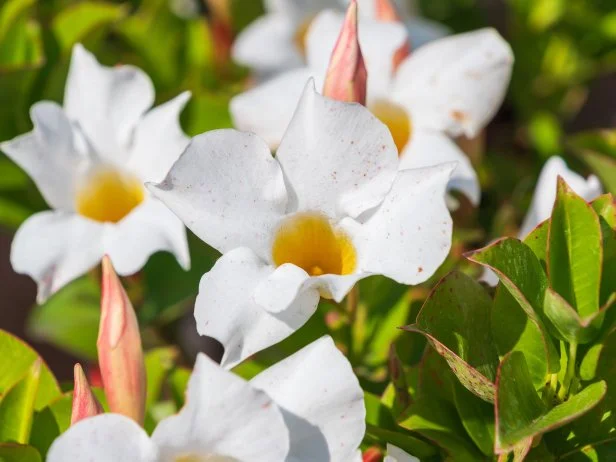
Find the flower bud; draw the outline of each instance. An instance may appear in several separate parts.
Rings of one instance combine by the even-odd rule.
[[[379,21],[388,22],[398,22],[403,23],[403,20],[396,7],[392,2],[392,0],[375,0],[375,5],[376,17]],[[410,40],[406,40],[395,53],[393,57],[393,70],[395,71],[399,66],[411,53],[411,45]]]
[[[356,0],[352,0],[349,5],[341,31],[331,56],[323,90],[324,96],[341,101],[365,104],[366,98],[367,72],[358,39],[358,17]]]
[[[76,363],[74,367],[74,384],[71,419],[71,425],[75,424],[79,421],[85,418],[94,416],[102,413],[103,411],[102,407],[94,395],[87,380],[86,376],[80,364]]]
[[[133,419],[140,424],[144,422],[146,391],[146,380],[145,367],[138,322],[131,303],[116,274],[109,259],[106,255],[102,262],[102,286],[101,317],[97,344],[100,369],[106,398],[111,412],[122,414]]]

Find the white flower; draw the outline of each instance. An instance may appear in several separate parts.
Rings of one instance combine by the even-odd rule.
[[[215,337],[225,346],[223,364],[228,367],[286,337],[302,326],[315,311],[320,295],[340,301],[357,281],[372,274],[382,274],[408,285],[425,281],[444,260],[450,248],[452,222],[444,201],[445,187],[454,165],[446,164],[431,168],[399,172],[396,148],[388,129],[362,106],[326,99],[315,91],[314,82],[310,80],[274,159],[266,143],[253,134],[227,130],[214,131],[195,137],[162,184],[150,187],[151,191],[176,213],[200,238],[224,254],[203,278],[194,311],[199,334]]]
[[[415,457],[410,455],[404,451],[397,447],[393,445],[388,443],[387,446],[387,454],[382,462],[419,462],[419,459]]]
[[[557,181],[560,175],[570,187],[575,192],[587,201],[591,201],[602,193],[601,184],[596,176],[591,175],[586,179],[572,170],[568,168],[564,160],[558,156],[552,156],[545,164],[538,179],[528,212],[519,231],[518,236],[521,239],[525,238],[534,228],[542,222],[550,217],[556,197]]]
[[[160,421],[150,438],[134,421],[118,414],[104,414],[84,419],[70,428],[53,443],[48,455],[48,462],[172,462],[259,462],[348,461],[354,457],[365,433],[365,410],[362,390],[347,359],[338,351],[330,337],[323,337],[261,373],[248,382],[222,368],[203,354],[199,354],[187,390],[186,405],[179,413]]]
[[[236,61],[253,69],[259,77],[267,77],[276,73],[304,65],[307,45],[306,38],[316,16],[325,9],[335,9],[342,12],[349,0],[265,0],[266,14],[256,20],[240,33],[235,42],[232,53]],[[433,39],[443,37],[449,30],[434,22],[410,17],[410,11],[402,9],[403,16],[414,48]],[[374,19],[376,15],[374,6],[375,0],[362,0],[358,2],[360,15]],[[397,1],[398,6],[402,6],[405,2]]]
[[[137,272],[153,253],[162,250],[173,252],[182,266],[189,267],[189,256],[184,225],[161,203],[150,195],[143,185],[144,181],[161,181],[189,141],[179,126],[178,116],[190,96],[185,93],[160,106],[148,111],[154,100],[154,90],[150,79],[140,70],[131,66],[103,67],[81,45],[74,46],[66,87],[63,107],[48,101],[36,103],[31,110],[34,131],[0,144],[1,149],[30,175],[52,210],[35,214],[22,225],[14,238],[10,261],[17,272],[29,274],[38,284],[38,300],[42,301],[66,284],[98,264],[104,254],[108,254],[119,273],[125,275]]]
[[[400,169],[429,166],[448,161],[459,162],[448,188],[462,191],[475,205],[480,201],[480,189],[477,176],[468,158],[449,137],[459,135],[476,136],[495,114],[503,99],[509,82],[513,59],[510,47],[493,29],[485,29],[448,37],[432,42],[413,52],[395,69],[393,63],[394,55],[406,39],[404,28],[396,23],[383,23],[365,19],[359,21],[359,39],[368,73],[367,94],[367,107],[390,128],[401,157]],[[312,76],[321,88],[336,39],[342,25],[343,15],[326,10],[313,21],[307,41],[307,67],[291,70],[232,99],[230,107],[236,127],[242,130],[253,131],[266,139],[272,148],[276,147],[284,134],[306,79]]]

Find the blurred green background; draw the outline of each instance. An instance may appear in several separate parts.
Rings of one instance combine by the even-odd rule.
[[[423,16],[446,24],[456,33],[489,25],[497,28],[511,44],[516,60],[508,98],[482,139],[464,143],[479,173],[483,190],[482,204],[476,211],[464,202],[455,214],[456,242],[445,270],[461,265],[461,252],[478,247],[494,237],[514,233],[526,211],[540,167],[551,154],[563,155],[572,168],[587,175],[590,166],[600,171],[606,189],[612,190],[616,182],[616,139],[572,139],[571,135],[584,130],[616,127],[616,1],[608,0],[420,0],[416,6]],[[158,103],[189,89],[194,94],[182,117],[182,125],[189,135],[232,125],[227,108],[230,97],[250,84],[250,74],[229,61],[229,44],[233,36],[264,11],[260,0],[241,0],[219,1],[167,0],[86,1],[72,0],[0,0],[0,140],[6,140],[30,130],[29,107],[42,98],[61,102],[72,46],[80,41],[105,64],[130,63],[145,69],[155,83]],[[93,359],[98,318],[99,291],[96,272],[67,287],[43,307],[34,308],[35,286],[29,278],[12,273],[9,261],[10,242],[15,229],[31,214],[47,207],[32,182],[21,170],[0,154],[0,327],[27,339],[38,349],[61,379],[71,377],[73,357]],[[192,304],[200,276],[209,269],[218,255],[191,235],[192,270],[185,274],[170,255],[156,254],[141,273],[125,281],[144,328],[145,346],[177,343],[188,362],[199,349],[220,353],[215,344],[196,335],[192,317]],[[317,317],[306,330],[314,338],[324,333],[323,317]],[[396,285],[387,285],[371,292],[395,299]],[[398,320],[394,309],[392,323],[402,326],[406,312]],[[587,155],[588,150],[603,152],[598,158]],[[582,156],[569,148],[583,145]],[[307,340],[290,339],[290,344]]]

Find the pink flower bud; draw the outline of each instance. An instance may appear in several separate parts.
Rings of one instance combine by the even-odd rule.
[[[392,0],[374,0],[377,19],[384,22],[398,22],[402,23],[403,21],[396,7],[392,2]],[[393,59],[393,70],[395,71],[399,66],[411,53],[411,44],[409,39],[395,52]]]
[[[146,391],[146,381],[145,368],[138,322],[131,303],[116,274],[109,258],[105,256],[102,262],[102,286],[101,317],[97,344],[100,369],[106,397],[111,412],[122,414],[133,419],[140,424],[144,422]]]
[[[352,0],[349,5],[342,28],[331,57],[324,85],[323,94],[330,98],[347,102],[356,102],[365,105],[366,99],[366,92],[367,72],[358,39],[358,17],[356,0]]]
[[[81,365],[77,363],[74,367],[74,384],[71,419],[71,425],[72,425],[85,418],[94,416],[102,413],[103,411],[102,407],[94,395],[91,389]]]

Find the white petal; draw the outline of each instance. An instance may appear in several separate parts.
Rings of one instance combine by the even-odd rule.
[[[190,97],[190,92],[184,92],[175,98],[149,111],[139,122],[135,130],[134,139],[128,164],[131,171],[135,172],[144,181],[159,182],[163,180],[174,163],[185,149],[190,140],[183,132],[179,122],[180,114]]]
[[[299,68],[281,74],[268,81],[236,96],[230,101],[230,110],[235,127],[242,131],[254,132],[268,143],[271,149],[275,150],[279,145],[296,108],[307,81],[312,76],[312,72],[306,68]],[[322,86],[322,75],[318,84]]]
[[[284,460],[289,450],[289,436],[281,410],[273,400],[266,394],[234,374],[225,370],[202,353],[197,356],[196,363],[188,385],[186,396],[186,404],[177,415],[165,419],[159,423],[152,436],[160,451],[162,460],[172,460],[176,457],[185,456],[200,456],[205,461],[209,457],[220,456],[232,458],[239,461],[260,461],[267,462]]]
[[[378,98],[389,93],[393,69],[393,58],[396,51],[406,42],[407,38],[405,27],[401,24],[392,22],[380,22],[367,18],[359,21],[359,39],[361,48],[368,74],[368,88],[367,93],[369,98]],[[307,63],[315,75],[324,76],[328,67],[330,58],[344,21],[344,13],[328,10],[318,15],[311,26],[307,39]]]
[[[65,89],[64,107],[68,117],[82,128],[88,139],[102,157],[109,161],[123,165],[127,160],[126,155],[133,131],[141,117],[154,102],[154,87],[148,76],[138,68],[126,65],[114,67],[107,67],[100,65],[94,56],[78,44],[74,47]]]
[[[11,252],[11,263],[16,272],[30,275],[38,284],[38,302],[41,303],[62,287],[98,264],[104,253],[103,245],[105,226],[69,212],[53,211],[46,211],[34,215],[24,222],[17,232],[13,240]]]
[[[358,263],[359,269],[369,273],[384,275],[401,283],[411,285],[425,281],[432,275],[445,259],[451,247],[452,231],[452,221],[445,203],[445,189],[455,164],[442,164],[434,167],[400,171],[392,189],[378,209],[369,216],[364,223],[360,224],[349,219],[344,220],[341,224],[351,236],[358,252]]]
[[[292,264],[283,264],[276,269],[255,288],[254,298],[256,303],[271,313],[279,313],[289,309],[297,298],[307,292],[314,292],[316,289],[321,296],[340,302],[359,280],[370,275],[366,273],[360,273],[345,275],[328,274],[311,277],[302,269]]]
[[[291,263],[285,263],[274,270],[262,281],[255,287],[254,296],[255,303],[271,313],[279,313],[286,310],[294,301],[303,289],[305,282],[311,278],[306,271]]]
[[[155,446],[144,430],[132,420],[124,416],[116,414],[103,414],[85,419],[72,426],[55,440],[49,450],[47,457],[47,462],[154,462],[158,460],[158,454]]]
[[[370,275],[369,273],[363,272],[357,272],[357,273],[346,275],[327,274],[311,278],[309,282],[305,285],[305,289],[309,287],[314,287],[319,289],[319,293],[324,297],[335,300],[339,304],[358,281]]]
[[[143,268],[150,256],[159,251],[167,251],[173,253],[182,267],[187,270],[190,266],[190,259],[185,228],[183,224],[165,205],[155,198],[147,197],[144,201],[120,222],[108,225],[108,229],[105,241],[105,253],[109,255],[116,271],[122,275],[131,275]]]
[[[387,446],[387,454],[383,462],[419,462],[419,459],[406,453],[406,452],[397,447],[393,445],[388,443]]]
[[[86,160],[85,156],[80,153],[75,144],[74,133],[69,121],[60,106],[52,102],[41,102],[34,105],[30,112],[34,127],[33,131],[0,144],[0,148],[34,180],[42,195],[51,207],[71,211],[74,207],[74,187],[79,170],[82,165]]]
[[[277,152],[277,157],[282,167],[289,186],[290,208],[294,210],[319,211],[333,218],[345,216],[356,216],[365,210],[378,205],[391,186],[398,164],[397,149],[387,127],[379,121],[363,106],[330,100],[317,93],[312,80],[307,84],[295,114]]]
[[[232,51],[233,57],[237,62],[253,69],[259,76],[263,77],[286,70],[303,65],[303,59],[294,41],[294,35],[298,25],[291,19],[279,14],[266,14],[253,22],[241,32],[234,42]]]
[[[331,338],[326,336],[310,344],[291,356],[262,372],[251,381],[252,385],[265,391],[280,406],[286,411],[284,415],[289,429],[291,443],[289,459],[296,461],[344,461],[354,456],[365,434],[365,409],[362,390],[349,362],[335,346]]]
[[[448,189],[457,190],[466,195],[473,205],[477,206],[480,201],[481,191],[477,175],[469,159],[453,141],[446,135],[435,131],[422,129],[414,126],[410,141],[404,149],[400,163],[400,170],[404,169],[428,167],[447,162],[456,162],[457,164],[448,185]]]
[[[556,196],[557,180],[560,175],[576,193],[588,201],[592,200],[602,193],[602,188],[598,178],[592,175],[585,179],[580,175],[568,168],[564,160],[557,156],[552,156],[545,164],[540,174],[529,209],[519,232],[519,237],[522,239],[528,235],[533,229],[543,221],[551,216],[552,210]]]
[[[254,301],[253,295],[257,286],[272,273],[273,267],[264,264],[249,248],[239,248],[225,254],[219,259],[210,272],[204,275],[200,283],[199,292],[195,306],[195,316],[199,334],[213,337],[222,343],[225,349],[221,364],[228,369],[251,355],[284,339],[301,327],[314,313],[318,304],[319,296],[316,290],[303,292],[285,311],[276,314],[268,312]]]
[[[272,230],[285,211],[287,196],[281,169],[264,142],[253,134],[228,129],[211,131],[193,138],[189,146],[173,167],[164,181],[158,185],[149,185],[150,191],[161,200],[200,238],[223,253],[238,247],[245,246],[252,249],[265,259],[270,257]]]
[[[468,137],[473,137],[488,123],[497,111],[503,100],[510,78],[513,61],[512,52],[507,42],[493,29],[482,29],[477,31],[447,37],[430,43],[420,48],[400,65],[394,83],[394,100],[406,106],[414,114],[419,116],[421,125],[438,130],[446,130],[454,136],[464,134]]]

